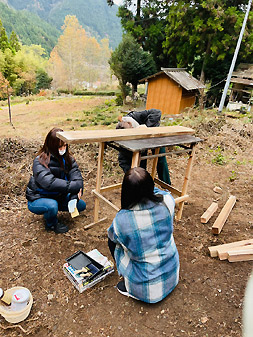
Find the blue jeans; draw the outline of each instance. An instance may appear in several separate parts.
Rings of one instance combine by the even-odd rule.
[[[66,195],[68,196],[64,199],[58,200],[47,198],[42,198],[32,201],[28,201],[28,209],[33,213],[39,215],[44,215],[44,218],[48,227],[55,226],[58,222],[57,215],[58,211],[68,211],[68,203],[70,195]],[[86,203],[82,200],[81,199],[77,201],[77,206],[78,212],[81,212],[86,209]]]

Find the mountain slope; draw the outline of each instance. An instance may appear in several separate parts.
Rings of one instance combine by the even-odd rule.
[[[17,34],[21,42],[26,45],[37,44],[41,45],[46,51],[48,56],[55,45],[60,34],[60,30],[59,30],[48,23],[41,19],[36,15],[25,10],[19,11],[14,10],[10,8],[6,5],[0,1],[0,18],[5,29],[9,37],[12,30]]]
[[[95,37],[100,39],[105,37],[109,38],[111,47],[115,48],[121,40],[122,32],[120,21],[120,19],[116,16],[118,7],[115,5],[111,7],[108,6],[106,0],[31,0],[5,0],[11,7],[20,10],[26,9],[28,11],[35,13],[59,30],[63,24],[66,15],[76,15],[80,24]]]

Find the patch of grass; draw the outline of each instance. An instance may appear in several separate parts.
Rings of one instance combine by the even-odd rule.
[[[222,165],[226,164],[226,160],[224,156],[220,147],[219,145],[216,150],[215,148],[215,155],[213,159],[212,158],[212,163],[215,164]]]
[[[231,182],[237,179],[237,175],[235,171],[233,170],[232,169],[231,176],[230,174],[229,179]]]

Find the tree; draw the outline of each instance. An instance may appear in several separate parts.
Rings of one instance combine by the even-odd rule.
[[[156,71],[155,63],[152,57],[149,53],[144,51],[131,35],[124,35],[122,41],[112,54],[109,63],[112,71],[119,81],[119,85],[122,93],[123,101],[125,102],[127,91],[127,82],[132,83],[132,96],[137,90],[137,85],[139,80],[152,74]]]
[[[21,46],[17,36],[15,32],[13,31],[12,30],[9,41],[10,47],[11,49],[14,53],[19,51],[21,48]]]
[[[230,1],[216,0],[184,1],[180,0],[171,4],[167,20],[167,25],[165,30],[166,36],[166,40],[163,44],[164,51],[172,61],[175,64],[179,67],[185,67],[192,68],[194,76],[200,76],[200,79],[204,84],[206,80],[212,82],[214,78],[215,69],[216,67],[220,69],[218,78],[216,72],[216,80],[220,81],[226,77],[228,68],[227,66],[231,61],[244,17],[247,0],[239,0]],[[251,14],[246,32],[244,36],[243,42],[240,54],[239,61],[245,60],[253,54],[252,42],[253,38],[252,27],[252,23],[253,15]]]
[[[119,6],[118,15],[121,19],[122,26],[126,32],[132,35],[145,51],[149,51],[156,63],[158,70],[161,66],[168,67],[169,61],[167,55],[163,53],[162,44],[165,39],[166,16],[167,16],[169,8],[169,3],[172,1],[166,0],[162,1],[156,0],[125,0],[122,6]],[[107,0],[108,5],[112,5],[115,3],[111,0]]]
[[[76,17],[74,16],[66,16],[63,28],[63,34],[59,37],[58,42],[54,49],[51,53],[48,66],[49,75],[53,77],[53,87],[56,88],[66,89],[70,91],[77,89],[82,88],[85,82],[89,85],[105,77],[105,75],[109,71],[108,60],[110,52],[109,49],[108,39],[103,39],[100,44],[94,37],[88,36],[85,30],[80,26]]]
[[[1,19],[0,21],[0,48],[3,52],[4,51],[8,48],[10,47],[7,35],[5,29],[2,24]]]

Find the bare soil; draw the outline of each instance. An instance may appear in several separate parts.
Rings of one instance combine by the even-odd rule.
[[[216,118],[214,112],[210,112],[207,118],[199,118],[198,114],[188,114],[182,125],[194,125],[196,135],[205,140],[197,146],[196,158],[189,186],[190,200],[185,204],[182,220],[174,224],[174,235],[180,257],[180,282],[174,291],[160,303],[151,305],[136,301],[119,294],[115,287],[119,279],[117,271],[97,285],[81,294],[76,290],[63,273],[62,269],[65,259],[79,249],[85,252],[96,248],[103,254],[110,257],[107,241],[107,230],[115,214],[105,205],[101,205],[101,216],[107,216],[109,220],[86,231],[82,227],[92,222],[94,202],[91,191],[95,186],[98,148],[96,144],[70,146],[83,174],[85,189],[83,198],[87,203],[87,210],[74,220],[66,213],[59,213],[60,219],[69,225],[70,231],[64,235],[46,232],[42,217],[30,213],[27,209],[25,190],[31,171],[33,158],[41,145],[47,131],[56,124],[70,130],[71,124],[65,120],[68,115],[73,119],[80,113],[84,105],[91,101],[81,101],[79,106],[73,107],[69,100],[61,103],[50,102],[33,102],[28,105],[22,104],[13,107],[13,121],[15,130],[9,126],[6,107],[1,111],[0,120],[0,172],[1,176],[0,187],[0,241],[1,287],[5,289],[15,286],[25,286],[33,293],[34,303],[29,317],[17,326],[13,326],[0,317],[0,336],[34,336],[38,337],[87,336],[134,336],[149,337],[157,336],[238,337],[242,335],[242,310],[245,287],[252,268],[252,262],[229,263],[209,256],[208,247],[214,245],[252,238],[253,221],[252,217],[253,177],[252,145],[253,129],[251,123],[235,118]],[[103,180],[104,185],[120,182],[123,176],[118,164],[116,151],[108,149],[105,158]],[[236,195],[237,201],[220,234],[215,237],[211,231],[211,226],[230,195]],[[181,189],[187,157],[175,155],[168,160],[173,185]],[[219,209],[207,224],[202,224],[199,219],[213,200],[218,200]],[[108,196],[114,202],[119,203],[119,194],[115,193]],[[217,194],[213,190],[216,185],[222,188],[222,194]],[[95,99],[91,105],[101,104],[102,99]]]

